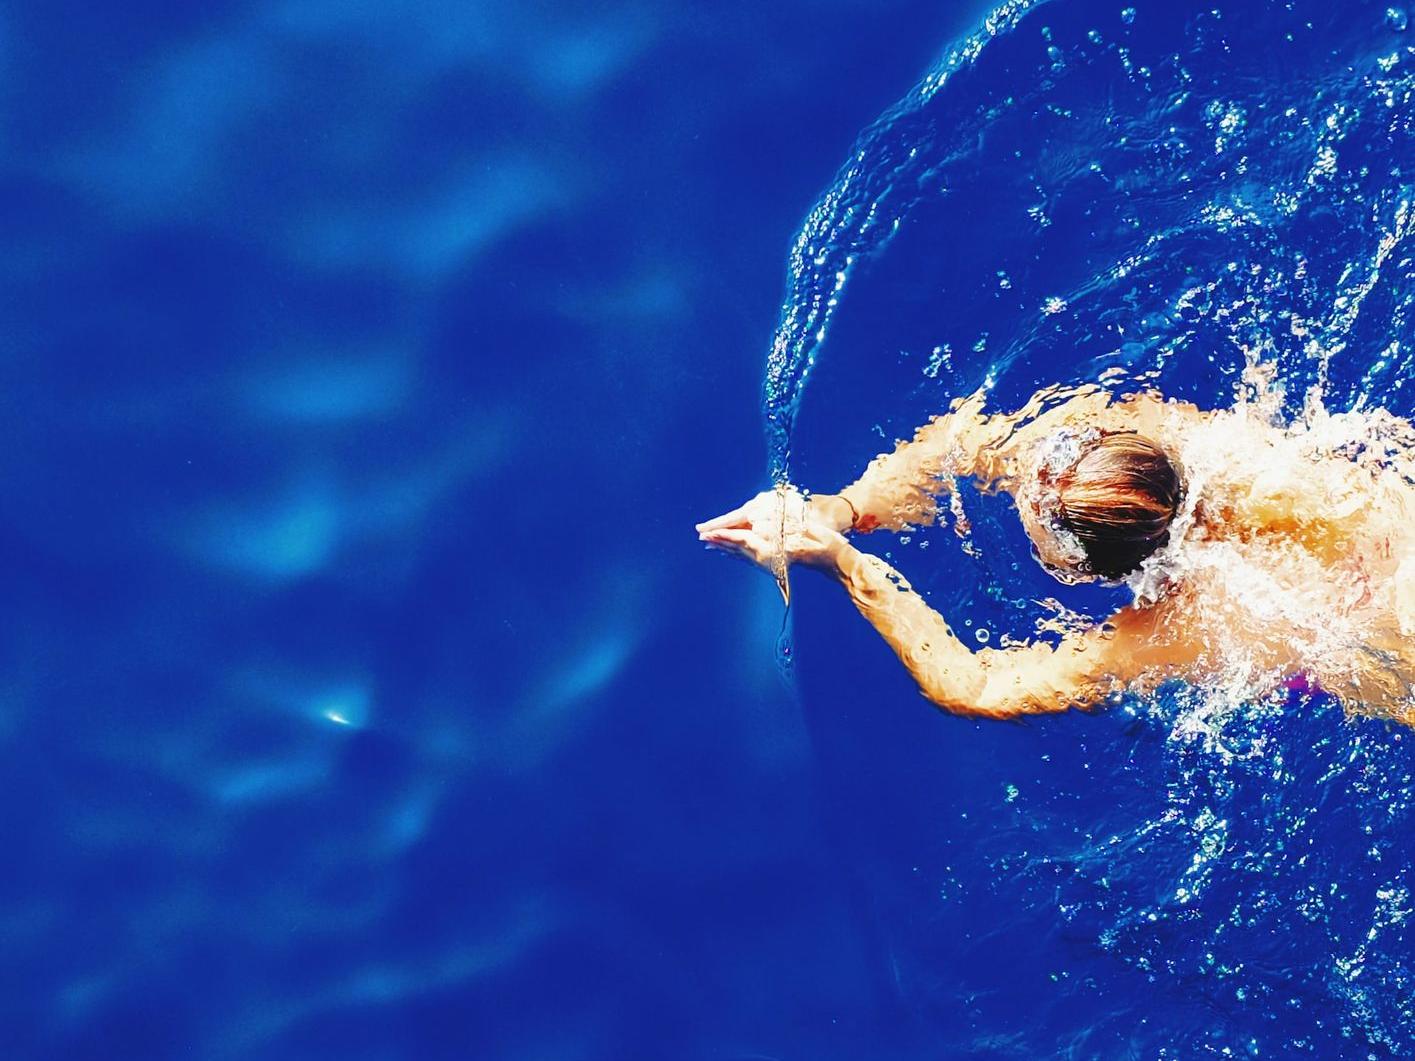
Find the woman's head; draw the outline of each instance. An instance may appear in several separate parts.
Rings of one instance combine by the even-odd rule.
[[[1095,431],[1087,438],[1066,437],[1064,447],[1074,459],[1058,462],[1056,453],[1040,461],[1030,503],[1019,506],[1041,562],[1060,577],[1072,579],[1088,576],[1119,580],[1137,569],[1146,558],[1167,542],[1169,526],[1182,498],[1180,478],[1166,454],[1152,441],[1132,432],[1106,433]]]

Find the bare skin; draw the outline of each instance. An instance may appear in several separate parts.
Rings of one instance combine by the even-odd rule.
[[[701,540],[770,570],[782,559],[817,569],[845,588],[855,606],[888,643],[931,702],[955,714],[1000,718],[1094,706],[1124,690],[1151,686],[1170,678],[1205,680],[1237,668],[1255,675],[1253,689],[1271,688],[1284,674],[1305,673],[1348,703],[1409,720],[1415,657],[1405,646],[1415,629],[1415,537],[1403,532],[1415,510],[1409,476],[1383,474],[1321,449],[1312,430],[1299,433],[1237,409],[1213,413],[1147,393],[1119,398],[1093,387],[1042,392],[1014,415],[985,415],[979,395],[964,399],[869,466],[838,494],[805,497],[789,489],[768,492],[698,527]],[[1158,594],[1137,600],[1088,631],[1068,635],[1055,645],[1040,642],[973,651],[888,563],[853,546],[845,534],[904,529],[934,522],[939,498],[961,477],[1012,496],[1039,559],[1050,567],[1052,543],[1031,500],[1042,442],[1063,425],[1138,432],[1180,460],[1217,467],[1205,486],[1191,533],[1193,562]],[[1390,416],[1375,425],[1385,434],[1411,441],[1409,425]]]

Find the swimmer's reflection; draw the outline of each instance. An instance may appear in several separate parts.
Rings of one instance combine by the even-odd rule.
[[[770,491],[698,527],[701,539],[770,570],[782,560],[815,568],[839,583],[936,705],[959,714],[1004,717],[1095,705],[1127,689],[1151,687],[1168,678],[1215,682],[1249,697],[1280,688],[1325,688],[1348,704],[1415,721],[1410,691],[1415,660],[1415,433],[1408,422],[1381,411],[1330,414],[1313,401],[1300,423],[1281,424],[1270,394],[1215,412],[1141,392],[1118,399],[1097,387],[1045,390],[1012,415],[985,415],[981,395],[964,400],[869,465],[859,479],[836,494],[805,496],[791,487]],[[1037,560],[1060,581],[1128,581],[1135,601],[1088,630],[1068,633],[1059,644],[1024,642],[972,651],[887,562],[856,549],[844,535],[930,524],[960,476],[1012,496]]]

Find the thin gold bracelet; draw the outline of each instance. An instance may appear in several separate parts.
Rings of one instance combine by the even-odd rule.
[[[858,513],[853,503],[842,493],[836,495],[847,504],[847,506],[851,509],[852,517],[850,524],[850,530],[854,531],[858,530]]]

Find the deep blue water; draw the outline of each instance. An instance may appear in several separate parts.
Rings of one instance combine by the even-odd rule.
[[[794,688],[776,668],[780,603],[768,578],[700,552],[691,524],[765,485],[783,441],[764,432],[759,398],[774,342],[773,412],[790,409],[791,474],[830,489],[896,435],[991,374],[1003,399],[1121,365],[1205,402],[1226,397],[1243,345],[1264,344],[1297,384],[1317,371],[1292,319],[1315,323],[1338,406],[1364,396],[1404,413],[1413,269],[1404,249],[1412,39],[1384,4],[1135,4],[1055,0],[952,64],[951,43],[982,23],[981,5],[882,2],[654,4],[11,5],[0,20],[4,112],[5,632],[1,1039],[6,1056],[45,1058],[765,1058],[1407,1056],[1415,1049],[1410,942],[1415,767],[1406,733],[1321,703],[1252,706],[1211,739],[1184,738],[1185,695],[1017,727],[968,722],[929,711],[890,655],[828,586],[799,578],[793,613]],[[944,530],[885,547],[947,613],[998,630],[1025,626],[1044,578],[1028,568],[1005,512],[978,501],[976,558]],[[818,275],[789,256],[799,231],[873,202],[899,229],[824,239]],[[823,345],[789,325],[845,252],[856,256]]]

